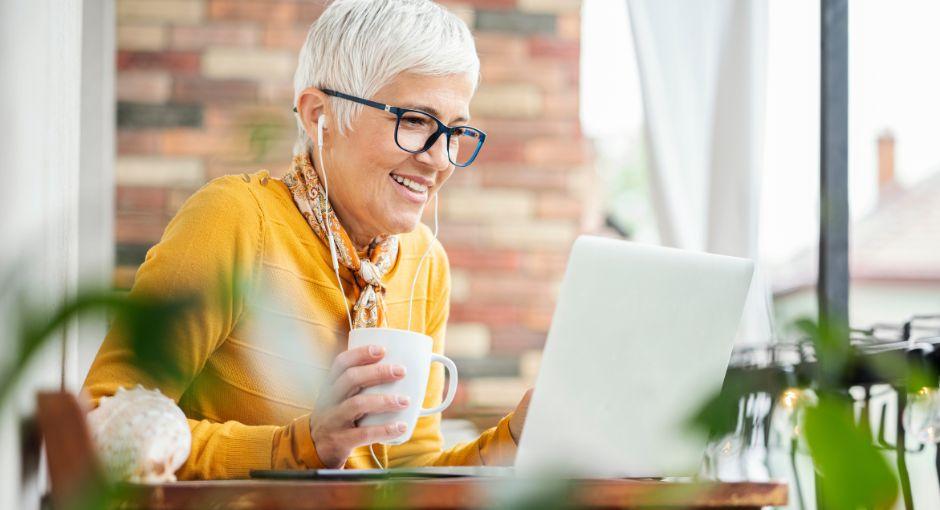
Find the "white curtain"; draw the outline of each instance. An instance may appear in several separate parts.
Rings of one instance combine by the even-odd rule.
[[[762,150],[767,26],[767,0],[628,0],[643,97],[653,204],[662,244],[681,248],[757,259],[760,168]],[[758,264],[738,335],[738,342],[768,342],[772,334],[768,291]]]
[[[23,318],[21,305],[50,310],[75,293],[80,283],[98,286],[109,283],[113,261],[113,118],[114,6],[111,0],[84,2],[53,0],[6,0],[0,3],[0,117],[5,125],[0,141],[0,290],[0,367],[7,368],[12,362],[19,323]],[[33,413],[38,389],[78,389],[89,362],[88,351],[100,343],[105,326],[101,317],[72,321],[35,357],[6,407],[0,410],[0,508],[37,509],[45,487],[44,464],[35,472],[22,472],[20,454],[20,419]]]

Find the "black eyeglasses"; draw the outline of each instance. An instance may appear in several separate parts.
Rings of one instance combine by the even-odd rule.
[[[457,167],[467,167],[473,162],[481,150],[486,137],[484,132],[469,126],[447,126],[433,115],[422,111],[392,106],[327,89],[320,89],[326,94],[375,108],[396,115],[395,141],[399,148],[414,155],[429,150],[443,134],[446,138],[449,161]]]

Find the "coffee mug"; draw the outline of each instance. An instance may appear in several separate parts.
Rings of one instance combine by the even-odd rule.
[[[456,366],[453,361],[446,357],[432,352],[433,340],[429,336],[413,331],[389,328],[356,328],[349,333],[348,348],[351,349],[370,345],[377,345],[385,348],[385,356],[378,363],[402,365],[405,369],[405,376],[397,381],[369,387],[363,390],[362,394],[377,394],[410,397],[409,406],[401,411],[369,414],[358,421],[360,426],[384,425],[400,421],[406,424],[406,431],[400,436],[384,443],[390,445],[399,445],[408,441],[413,433],[418,417],[441,412],[451,404],[456,393],[458,376]],[[432,362],[440,362],[448,372],[449,382],[447,393],[440,405],[427,409],[423,406]]]

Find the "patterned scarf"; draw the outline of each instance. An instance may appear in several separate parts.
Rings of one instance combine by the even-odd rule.
[[[319,239],[329,248],[328,230],[332,232],[336,248],[337,258],[340,264],[352,271],[359,293],[357,300],[353,307],[352,319],[354,328],[369,327],[382,327],[386,325],[384,298],[385,289],[382,280],[397,258],[399,246],[397,237],[383,235],[375,238],[367,249],[368,260],[360,258],[345,230],[339,221],[326,197],[309,155],[305,153],[294,157],[289,172],[281,179],[291,192],[295,204]]]

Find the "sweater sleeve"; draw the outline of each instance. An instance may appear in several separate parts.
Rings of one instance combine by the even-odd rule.
[[[215,179],[192,196],[168,225],[159,243],[149,251],[137,274],[131,297],[163,299],[195,297],[194,304],[174,318],[161,350],[167,354],[167,370],[149,370],[142,365],[118,328],[112,327],[96,355],[83,387],[96,405],[100,397],[114,394],[119,387],[132,387],[138,384],[158,389],[178,403],[192,381],[202,370],[208,359],[228,336],[239,319],[244,307],[243,292],[255,279],[264,240],[263,213],[248,184],[237,176]],[[295,422],[286,426],[248,425],[233,421],[220,423],[209,420],[189,419],[192,441],[190,456],[176,475],[181,479],[245,478],[251,469],[268,469],[277,464],[318,464],[309,434]]]
[[[443,450],[443,439],[440,431],[441,413],[419,417],[411,439],[407,443],[389,448],[389,467],[441,466],[446,465],[509,465],[513,463],[516,451],[516,444],[511,435],[509,425],[512,413],[501,419],[496,426],[485,431],[475,440]],[[445,251],[438,241],[434,241],[431,289],[434,298],[429,300],[429,316],[427,334],[433,338],[433,352],[444,354],[444,340],[449,312],[450,286],[449,264]],[[444,368],[436,363],[432,365],[423,406],[427,408],[439,405],[442,401],[445,379]]]

